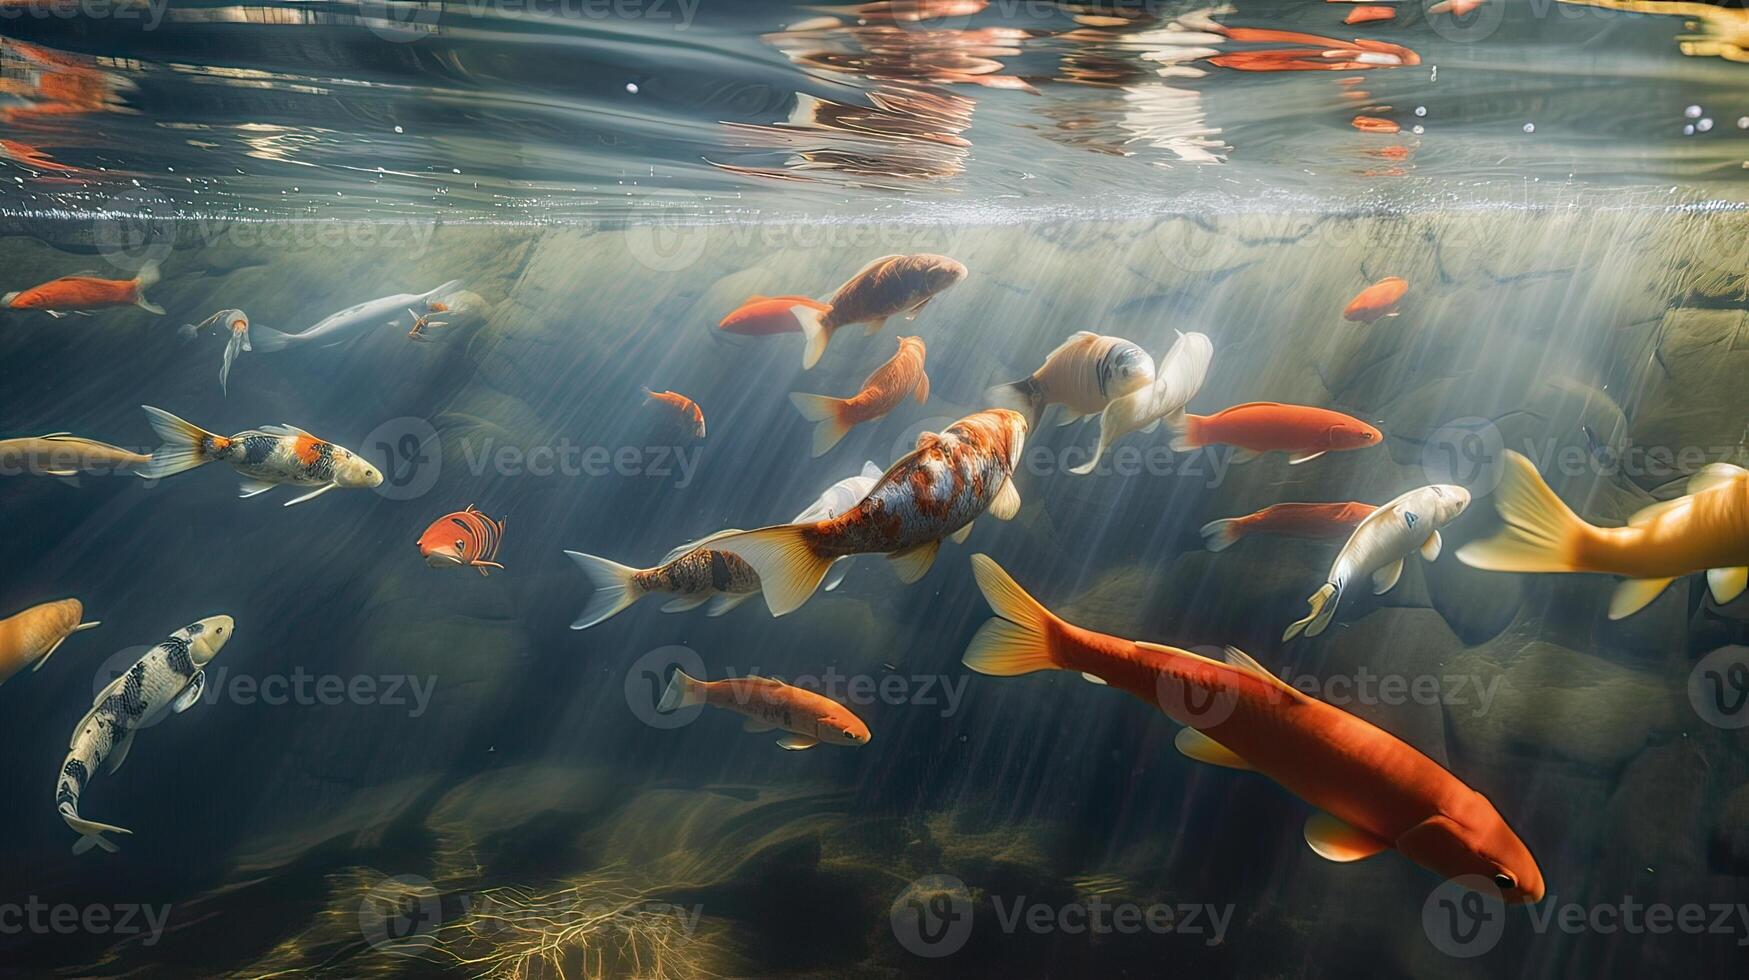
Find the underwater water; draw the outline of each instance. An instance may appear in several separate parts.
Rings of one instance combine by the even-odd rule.
[[[33,976],[639,977],[1740,975],[1749,964],[1749,602],[1734,571],[1749,563],[1749,404],[1749,223],[1742,208],[1749,108],[1740,7],[1503,4],[1345,26],[1349,4],[712,6],[576,7],[388,3],[0,6],[4,76],[0,336],[0,617],[79,599],[0,629],[0,975]],[[716,531],[785,525],[841,480],[887,471],[870,500],[803,548],[836,585],[786,598],[770,548],[725,537],[624,609],[569,550],[644,570]],[[1128,342],[1063,370],[1107,404],[1123,389],[1160,399],[1086,468],[1108,422],[1008,391],[1082,330]],[[850,397],[880,403],[828,448],[795,393]],[[698,705],[677,672],[708,682],[772,678],[807,696],[742,686]],[[890,255],[920,256],[916,277],[840,292]],[[1284,503],[1341,505],[1243,525],[1230,542],[1213,523]],[[804,319],[846,315],[810,368]],[[983,554],[1070,629],[1009,599]],[[931,543],[893,560],[892,512]],[[792,298],[740,321],[756,296]]]

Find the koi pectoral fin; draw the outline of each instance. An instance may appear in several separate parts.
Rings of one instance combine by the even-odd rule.
[[[792,734],[778,739],[777,744],[786,750],[797,751],[811,748],[818,744],[817,740],[799,735]]]
[[[1253,770],[1252,766],[1237,754],[1196,729],[1187,727],[1180,730],[1175,737],[1174,744],[1180,753],[1190,759],[1212,765],[1241,770]]]
[[[1734,568],[1717,568],[1707,571],[1707,580],[1713,597],[1716,603],[1723,605],[1732,601],[1744,592],[1749,583],[1749,567],[1736,567]]]
[[[1394,562],[1375,571],[1372,578],[1375,595],[1382,595],[1394,588],[1400,579],[1404,564],[1403,559],[1399,559]]]
[[[1344,863],[1362,860],[1391,848],[1389,843],[1351,825],[1328,813],[1320,811],[1309,818],[1304,826],[1304,836],[1309,846],[1320,856],[1331,861]]]
[[[1420,548],[1420,552],[1423,559],[1430,562],[1438,558],[1442,550],[1442,539],[1440,534],[1437,530],[1432,532]]]
[[[1618,585],[1612,596],[1608,613],[1609,620],[1620,620],[1639,611],[1655,600],[1674,579],[1669,577],[1660,579],[1644,579],[1624,581]]]

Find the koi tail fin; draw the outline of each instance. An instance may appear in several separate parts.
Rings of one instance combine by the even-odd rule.
[[[135,289],[135,305],[157,315],[164,315],[166,311],[161,307],[147,299],[144,295],[144,290],[158,283],[162,279],[157,261],[145,263],[134,279]]]
[[[577,630],[585,629],[598,624],[618,614],[642,597],[644,591],[635,582],[633,577],[638,570],[592,555],[568,550],[564,553],[571,557],[589,579],[594,592],[570,628]]]
[[[793,611],[805,603],[822,581],[833,564],[833,557],[819,555],[806,537],[811,524],[789,524],[775,526],[723,537],[716,542],[715,548],[737,555],[753,567],[760,577],[762,593],[773,616],[781,616]]]
[[[1203,536],[1207,549],[1212,552],[1220,552],[1236,543],[1243,535],[1243,527],[1238,519],[1218,519],[1202,526],[1199,533]]]
[[[1494,537],[1466,544],[1457,551],[1457,557],[1466,564],[1488,570],[1518,572],[1555,572],[1582,571],[1573,560],[1576,545],[1591,528],[1556,496],[1527,458],[1515,452],[1507,451],[1503,476],[1494,496],[1495,505],[1506,526]]]
[[[989,620],[977,632],[962,659],[965,666],[980,673],[999,676],[1011,676],[1049,669],[1062,669],[1050,650],[1049,627],[1056,617],[1026,592],[992,559],[981,553],[972,556],[973,570],[978,586],[998,618]]]
[[[804,418],[816,424],[813,436],[811,456],[819,457],[831,450],[850,430],[851,424],[843,415],[844,400],[827,396],[796,392],[789,395],[792,403]]]
[[[269,328],[252,324],[250,328],[250,341],[246,349],[267,353],[281,351],[293,345],[293,335]]]
[[[143,406],[151,426],[163,443],[151,455],[150,460],[136,471],[145,479],[159,479],[213,462],[214,457],[208,454],[209,449],[227,441],[169,413],[152,406]]]
[[[1283,634],[1283,642],[1289,641],[1302,633],[1309,637],[1316,636],[1323,632],[1334,615],[1340,599],[1339,591],[1335,583],[1326,583],[1308,599],[1310,610],[1306,617],[1291,624]]]
[[[806,341],[802,362],[804,370],[813,368],[824,354],[833,330],[822,323],[822,317],[826,311],[818,310],[806,305],[797,305],[790,308],[791,313],[800,325]]]
[[[1201,417],[1187,413],[1179,413],[1167,419],[1173,434],[1170,444],[1172,450],[1180,452],[1193,450],[1203,445],[1200,430]]]
[[[991,407],[1007,408],[1022,413],[1026,418],[1030,429],[1036,427],[1039,418],[1046,406],[1044,391],[1035,379],[1030,376],[1018,381],[993,386],[986,391],[986,400]]]
[[[659,712],[668,712],[705,703],[705,699],[700,682],[686,674],[682,669],[676,668],[657,706]]]
[[[60,810],[63,819],[70,828],[82,835],[72,848],[72,854],[80,855],[96,847],[108,853],[116,853],[119,849],[118,845],[104,837],[105,832],[120,835],[131,834],[130,830],[115,826],[82,819],[70,804],[63,804]]]

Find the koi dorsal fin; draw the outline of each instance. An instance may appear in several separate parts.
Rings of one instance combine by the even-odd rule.
[[[1234,646],[1228,646],[1224,648],[1225,661],[1230,665],[1253,675],[1284,691],[1297,694],[1298,691],[1281,678],[1273,673],[1249,655]]]

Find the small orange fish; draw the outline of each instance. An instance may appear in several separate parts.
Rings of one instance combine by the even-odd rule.
[[[701,408],[695,402],[683,395],[672,391],[656,392],[646,388],[646,404],[655,402],[674,412],[679,418],[690,423],[695,438],[702,439],[706,434],[705,420]]]
[[[1370,424],[1342,413],[1316,407],[1265,402],[1253,402],[1229,408],[1209,416],[1185,415],[1178,418],[1171,448],[1178,452],[1214,444],[1226,444],[1238,447],[1231,460],[1235,463],[1246,462],[1268,452],[1290,452],[1290,464],[1304,463],[1327,452],[1363,448],[1382,442],[1382,433]]]
[[[1399,124],[1391,120],[1377,117],[1362,115],[1358,115],[1352,119],[1352,127],[1363,132],[1386,134],[1394,134],[1400,131]]]
[[[435,568],[474,567],[485,577],[491,569],[504,569],[496,560],[504,529],[504,521],[493,521],[470,504],[464,511],[448,514],[434,521],[415,542],[428,566]]]
[[[1199,529],[1209,551],[1222,551],[1244,537],[1254,533],[1266,533],[1298,538],[1317,539],[1347,537],[1357,525],[1376,509],[1374,505],[1352,501],[1335,503],[1278,503],[1240,517],[1215,520]]]
[[[1408,283],[1400,277],[1390,276],[1375,283],[1357,294],[1344,309],[1343,318],[1350,321],[1371,323],[1383,317],[1395,315],[1395,308],[1407,292]]]
[[[67,313],[130,305],[136,306],[162,316],[166,311],[145,298],[142,291],[161,280],[156,263],[148,263],[133,280],[106,280],[91,272],[83,272],[49,281],[26,290],[9,292],[0,297],[0,306],[18,310],[41,310],[58,319]]]
[[[801,306],[817,312],[825,312],[828,308],[826,304],[803,296],[766,297],[755,294],[719,322],[719,328],[727,332],[752,336],[767,336],[781,333],[802,332],[803,326],[792,311],[792,307]]]
[[[926,403],[929,393],[929,379],[924,369],[925,345],[919,337],[901,337],[897,353],[887,362],[870,374],[857,394],[846,399],[797,392],[790,395],[791,401],[804,418],[817,424],[813,438],[812,455],[818,457],[830,450],[854,425],[884,417],[909,396],[914,396],[919,404]]]
[[[657,707],[664,712],[696,705],[708,705],[734,711],[747,717],[743,730],[753,732],[780,730],[789,732],[776,743],[786,750],[805,750],[821,743],[856,746],[867,744],[872,735],[866,724],[847,707],[820,694],[770,678],[751,676],[711,681],[696,680],[677,668]]]
[[[1440,0],[1427,8],[1427,14],[1441,14],[1448,13],[1456,17],[1461,17],[1467,15],[1484,4],[1485,0]]]
[[[1395,16],[1395,10],[1389,6],[1375,5],[1360,5],[1353,8],[1344,19],[1343,23],[1348,25],[1393,20]]]

